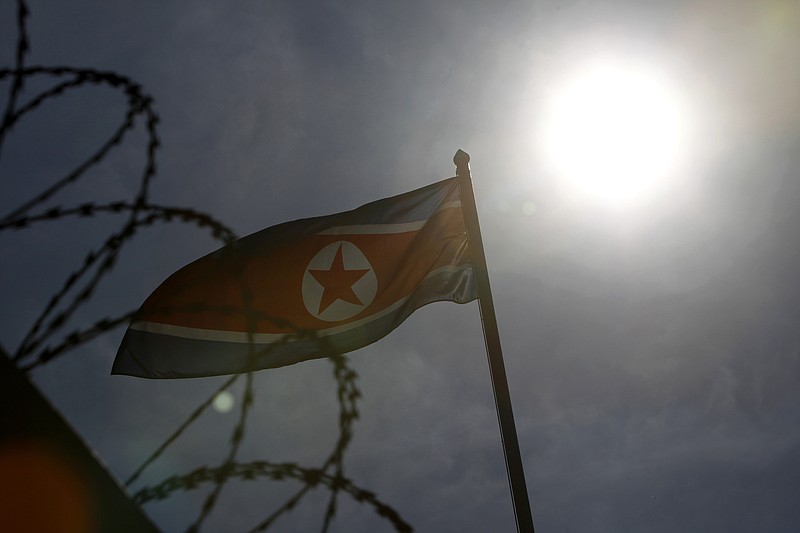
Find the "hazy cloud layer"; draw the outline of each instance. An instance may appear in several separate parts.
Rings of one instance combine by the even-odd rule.
[[[146,3],[72,1],[59,3],[31,2],[31,64],[84,66],[117,71],[139,81],[156,100],[163,144],[154,194],[160,202],[209,210],[243,235],[282,221],[344,210],[450,176],[455,149],[469,150],[535,524],[543,531],[793,531],[800,520],[796,499],[800,461],[800,376],[798,203],[798,44],[800,9],[786,2],[511,2],[501,3],[249,2],[233,5],[205,1]],[[435,304],[419,311],[387,338],[350,356],[364,397],[344,473],[399,511],[419,531],[512,531],[513,519],[478,314],[477,304]],[[601,49],[644,57],[677,73],[699,125],[686,169],[639,210],[616,211],[571,198],[538,157],[536,128],[546,97],[569,66]],[[108,375],[122,332],[115,332],[35,372],[34,379],[122,479],[126,477],[224,378],[156,382]],[[2,151],[0,208],[2,212],[66,170],[103,140],[125,113],[121,97],[93,87],[67,95],[20,123]],[[338,417],[332,366],[323,360],[256,374],[256,403],[241,457],[318,465],[334,445]],[[0,307],[0,342],[10,351],[50,294],[105,232],[95,221],[79,221],[1,236],[0,282],[6,304]],[[134,308],[172,271],[219,246],[200,230],[166,226],[144,233],[123,255],[120,265],[76,323]],[[222,460],[236,418],[234,413],[209,413],[147,474],[147,483]],[[206,531],[248,530],[297,488],[288,482],[234,482],[225,489]],[[93,198],[131,197],[144,161],[144,138],[141,127],[109,160],[55,203],[67,205]],[[144,507],[165,531],[183,531],[200,510],[203,489]],[[390,524],[343,496],[333,531],[391,531]],[[321,526],[328,494],[321,490],[277,524],[277,531],[309,531]],[[13,10],[7,5],[2,18],[2,65],[12,65]]]

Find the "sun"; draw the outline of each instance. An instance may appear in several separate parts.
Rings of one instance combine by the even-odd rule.
[[[545,108],[540,137],[547,166],[576,193],[613,205],[629,205],[655,193],[664,180],[677,170],[685,157],[689,135],[689,116],[681,93],[670,78],[650,65],[615,59],[599,59],[577,68],[560,84],[556,84]]]

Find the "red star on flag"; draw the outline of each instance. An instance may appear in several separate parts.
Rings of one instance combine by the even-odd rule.
[[[353,285],[369,272],[369,269],[362,269],[348,270],[344,267],[342,251],[342,245],[340,244],[329,270],[309,270],[308,272],[322,285],[324,290],[319,306],[318,315],[326,309],[338,299],[351,303],[359,305],[363,305],[363,303],[352,289]]]

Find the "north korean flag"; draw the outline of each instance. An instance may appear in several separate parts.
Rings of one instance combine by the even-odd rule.
[[[277,367],[359,349],[387,335],[419,307],[437,301],[468,302],[477,298],[457,178],[451,178],[408,193],[377,201],[348,212],[285,223],[262,230],[193,262],[169,277],[142,305],[128,329],[117,354],[111,373],[153,378],[178,378],[228,374]]]

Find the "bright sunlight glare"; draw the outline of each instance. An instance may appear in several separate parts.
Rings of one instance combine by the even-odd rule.
[[[659,187],[680,165],[685,156],[688,139],[688,114],[679,92],[666,77],[648,66],[603,59],[579,68],[561,85],[554,89],[545,112],[542,135],[546,159],[552,170],[569,184],[574,191],[611,205],[628,205],[656,192]]]

